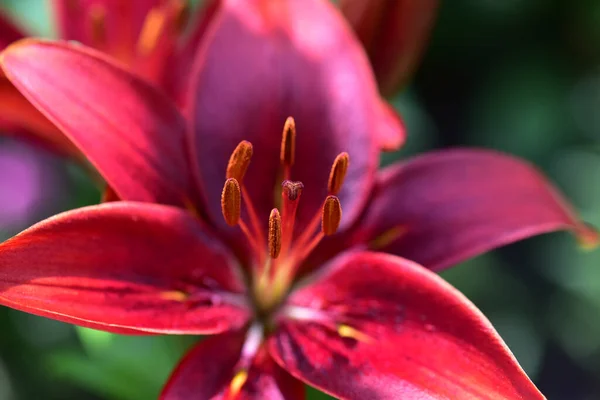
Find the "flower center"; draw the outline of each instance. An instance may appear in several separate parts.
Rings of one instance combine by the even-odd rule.
[[[264,233],[251,200],[244,186],[243,181],[253,154],[252,144],[247,141],[240,142],[230,157],[226,173],[226,179],[221,198],[222,213],[227,224],[231,226],[239,226],[248,241],[254,262],[251,272],[251,283],[253,298],[259,318],[268,320],[273,311],[280,305],[289,290],[298,269],[325,236],[333,235],[338,229],[342,215],[341,205],[337,196],[342,186],[349,164],[349,155],[344,152],[335,157],[329,176],[328,193],[322,204],[301,234],[293,235],[297,211],[304,186],[302,182],[290,180],[294,162],[296,131],[293,118],[289,117],[284,126],[281,145],[280,160],[283,171],[283,181],[281,185],[281,209],[273,208],[269,217],[266,235]],[[247,210],[248,222],[241,217],[241,209],[242,201]]]

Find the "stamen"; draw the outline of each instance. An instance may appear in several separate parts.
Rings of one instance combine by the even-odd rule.
[[[234,178],[230,178],[226,180],[222,193],[221,200],[222,213],[227,224],[231,226],[236,226],[240,222],[241,210],[241,190],[238,181]]]
[[[102,6],[98,4],[94,4],[90,9],[88,14],[91,40],[97,48],[106,43],[106,9]]]
[[[325,201],[323,206],[322,219],[322,230],[323,234],[327,236],[335,234],[339,226],[341,219],[342,215],[342,211],[341,206],[339,199],[335,196],[328,196]]]
[[[165,26],[166,20],[166,13],[157,8],[153,8],[148,13],[145,20],[140,34],[138,40],[137,48],[139,53],[144,56],[149,54],[155,47]]]
[[[243,183],[243,180],[250,163],[253,153],[253,147],[251,143],[247,141],[243,140],[237,146],[231,155],[227,166],[226,175],[227,179],[231,178],[235,178],[238,182]]]
[[[301,182],[294,182],[287,180],[282,183],[282,203],[283,207],[282,228],[282,232],[283,236],[282,241],[282,251],[284,255],[288,252],[292,240],[296,215],[300,197],[304,186]]]
[[[186,26],[189,20],[190,14],[190,5],[188,1],[182,0],[170,0],[169,4],[168,4],[171,9],[172,14],[172,18],[174,22],[174,26],[177,32],[182,32]]]
[[[278,257],[281,250],[282,240],[282,230],[281,217],[279,211],[275,208],[271,211],[269,219],[268,238],[268,243],[269,251],[271,258],[275,259]]]
[[[300,265],[316,247],[325,236],[333,235],[337,230],[341,221],[342,213],[341,205],[339,199],[335,196],[328,196],[323,205],[321,216],[321,231],[310,240],[310,242],[306,243],[308,239],[304,239],[304,234],[303,237],[304,241],[300,242],[300,239],[296,247],[302,250],[299,257],[295,258],[294,262],[296,267]]]
[[[349,157],[348,153],[344,152],[338,155],[334,161],[330,173],[329,177],[328,186],[329,194],[333,195],[337,195],[341,189],[346,175],[349,164]]]
[[[261,261],[262,263],[264,256],[264,252],[259,244],[264,242],[264,236],[263,236],[255,209],[243,184],[243,180],[250,164],[253,153],[253,147],[250,142],[243,140],[236,147],[232,153],[229,160],[226,171],[226,178],[228,179],[232,178],[237,180],[241,185],[242,194],[244,203],[247,208],[250,219],[250,223],[252,228],[252,234],[248,229],[248,234],[255,237],[257,244],[256,248]]]
[[[281,164],[284,166],[284,179],[289,180],[290,178],[291,168],[294,163],[295,157],[295,151],[296,133],[295,122],[292,117],[288,117],[285,122],[283,130],[281,146],[280,157]]]

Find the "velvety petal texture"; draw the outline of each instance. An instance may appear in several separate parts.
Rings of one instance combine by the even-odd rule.
[[[368,242],[372,248],[406,257],[434,270],[443,269],[500,246],[540,234],[565,229],[574,232],[583,244],[594,245],[598,243],[598,234],[578,219],[569,205],[547,179],[534,167],[525,161],[494,151],[470,149],[453,149],[433,152],[384,169],[380,173],[376,190],[360,227],[362,231],[358,242]]]
[[[378,82],[380,90],[386,96],[393,94],[405,84],[417,67],[435,21],[440,0],[340,0],[340,8],[366,49]]]
[[[338,12],[327,0],[292,0],[284,2],[261,0],[223,0],[204,38],[203,47],[199,50],[191,100],[193,147],[198,165],[198,173],[210,214],[216,222],[225,226],[221,216],[220,196],[224,181],[227,163],[232,151],[241,140],[249,140],[254,146],[254,156],[245,179],[248,192],[258,209],[259,219],[266,222],[282,177],[279,159],[283,124],[288,116],[295,118],[297,130],[296,155],[290,178],[304,182],[301,204],[298,210],[298,230],[319,210],[327,193],[327,181],[332,162],[340,152],[347,151],[351,159],[346,182],[339,196],[344,209],[342,229],[354,220],[364,205],[377,164],[378,142],[383,129],[387,138],[390,129],[398,135],[403,135],[402,127],[391,118],[383,118],[382,105],[365,55]]]
[[[241,369],[240,360],[245,337],[243,332],[234,332],[210,337],[193,348],[174,371],[161,396],[161,400],[178,400],[199,399],[222,400],[304,400],[304,384],[292,377],[278,366],[265,351],[261,350],[246,371],[247,375],[244,379],[236,378],[236,374]],[[237,385],[239,391],[234,391]]]
[[[376,400],[399,399],[544,399],[528,378],[487,319],[459,292],[434,273],[408,260],[386,254],[366,252],[342,255],[315,282],[291,294],[280,326],[269,341],[269,350],[279,364],[296,377],[341,399],[365,399]]]
[[[117,333],[145,333],[199,334],[220,332],[241,326],[246,323],[250,312],[244,300],[244,286],[236,271],[237,267],[227,251],[204,231],[198,221],[187,212],[173,207],[141,203],[115,202],[66,212],[41,222],[0,245],[0,304],[31,313],[71,323]]]
[[[195,194],[191,187],[185,138],[185,121],[173,103],[163,94],[94,51],[74,44],[28,40],[24,40],[4,51],[0,57],[0,65],[8,78],[46,117],[62,130],[93,164],[121,199],[153,202],[184,206]]]

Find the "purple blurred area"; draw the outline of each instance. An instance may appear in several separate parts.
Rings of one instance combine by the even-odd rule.
[[[65,176],[64,161],[37,146],[11,139],[1,139],[0,144],[0,240],[6,239],[21,230],[61,209],[65,203],[68,185]]]

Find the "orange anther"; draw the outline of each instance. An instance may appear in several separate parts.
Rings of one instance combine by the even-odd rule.
[[[271,258],[276,259],[279,255],[281,249],[282,241],[282,230],[281,217],[279,211],[275,208],[270,212],[268,231],[268,245]]]
[[[335,159],[330,172],[328,184],[328,189],[330,194],[335,195],[339,193],[344,182],[347,171],[349,164],[349,156],[347,152],[342,152]]]
[[[158,8],[153,8],[148,12],[138,39],[137,47],[140,54],[145,56],[152,52],[155,48],[165,26],[166,20],[166,13]]]
[[[221,200],[222,213],[227,224],[231,226],[236,226],[239,222],[241,214],[241,190],[239,184],[236,179],[230,178],[226,180],[222,193]]]
[[[237,146],[234,150],[231,155],[227,166],[226,175],[227,179],[231,178],[235,178],[238,182],[242,182],[247,170],[251,160],[253,153],[253,147],[251,143],[247,141],[243,140]]]
[[[285,122],[283,130],[281,146],[280,156],[281,164],[287,167],[291,167],[294,163],[295,151],[296,133],[295,122],[292,117],[288,117]]]
[[[169,0],[168,7],[170,8],[172,21],[173,19],[174,26],[177,32],[182,32],[185,28],[189,20],[190,16],[190,2],[185,0]]]
[[[326,199],[323,206],[322,217],[322,230],[323,234],[327,236],[332,235],[336,232],[339,226],[341,220],[342,214],[342,210],[341,205],[339,199],[335,196],[330,195]]]
[[[98,4],[94,4],[90,9],[88,14],[91,39],[94,45],[98,45],[106,43],[106,10],[103,6]]]

